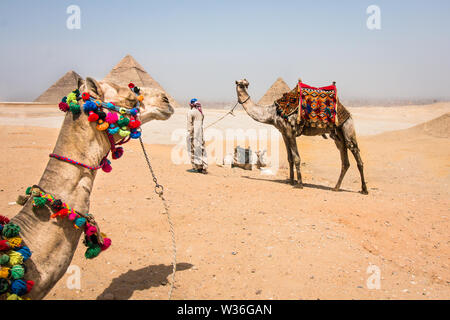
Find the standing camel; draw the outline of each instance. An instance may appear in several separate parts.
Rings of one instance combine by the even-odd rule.
[[[305,126],[301,123],[297,125],[297,114],[290,115],[287,120],[278,115],[275,104],[267,106],[257,106],[251,99],[247,91],[249,83],[246,79],[236,81],[236,86],[238,101],[243,107],[250,117],[259,122],[272,125],[280,131],[286,146],[290,171],[290,183],[295,186],[294,175],[294,163],[297,174],[297,182],[296,187],[303,188],[303,183],[300,168],[301,160],[297,146],[296,137],[303,135],[310,136],[323,135],[328,133],[335,143],[340,153],[342,165],[340,175],[336,185],[333,190],[337,191],[339,190],[343,179],[350,165],[347,149],[350,149],[357,163],[361,178],[362,187],[361,194],[368,194],[368,192],[363,171],[363,164],[358,146],[352,117],[351,116],[345,121],[337,126],[324,128],[310,127]],[[345,108],[337,99],[337,108]]]
[[[51,213],[47,207],[33,209],[31,201],[27,201],[24,207],[11,221],[21,227],[21,236],[26,244],[32,251],[32,257],[25,262],[27,269],[27,278],[35,282],[33,289],[27,296],[33,299],[42,299],[65,273],[70,264],[82,233],[81,229],[75,229],[72,222],[68,219],[50,219]],[[68,111],[61,128],[53,153],[60,154],[86,164],[97,165],[109,151],[110,143],[105,133],[97,130],[94,123],[88,122],[87,115],[83,112],[76,117]],[[89,210],[90,195],[96,175],[96,171],[50,158],[46,168],[38,184],[41,188],[61,199],[77,211],[86,214]],[[110,83],[98,82],[90,77],[78,84],[80,92],[88,92],[93,98],[131,108],[138,100],[128,87],[120,87]],[[143,124],[153,119],[167,120],[175,111],[169,103],[167,96],[158,90],[148,89],[141,89],[141,93],[144,97],[144,102],[141,106],[140,120]],[[116,141],[121,137],[115,137]]]

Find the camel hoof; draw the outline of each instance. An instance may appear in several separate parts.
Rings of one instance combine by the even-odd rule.
[[[369,194],[367,190],[363,190],[359,192],[364,195],[368,195]]]
[[[332,191],[337,192],[341,191],[340,190],[340,188],[334,187],[332,190]]]
[[[299,189],[303,189],[303,184],[296,184],[294,187],[294,188]]]

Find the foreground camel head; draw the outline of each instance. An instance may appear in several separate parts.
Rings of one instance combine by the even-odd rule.
[[[238,88],[244,89],[248,89],[249,85],[249,82],[245,79],[240,80],[236,81],[236,84]]]
[[[80,85],[79,92],[88,92],[93,98],[101,100],[105,102],[112,102],[116,105],[130,109],[136,106],[138,102],[137,96],[126,86],[120,86],[110,82],[97,82],[94,78],[87,77],[85,81]],[[141,88],[141,94],[144,98],[143,102],[140,103],[140,119],[143,124],[152,120],[167,120],[174,112],[173,106],[171,106],[167,97],[163,92],[157,89],[147,88]]]

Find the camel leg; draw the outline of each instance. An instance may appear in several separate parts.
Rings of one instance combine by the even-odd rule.
[[[299,188],[303,188],[302,178],[301,173],[300,167],[301,163],[301,159],[298,151],[297,142],[295,137],[288,137],[291,148],[291,151],[293,159],[294,164],[295,164],[297,175],[297,183],[296,187]]]
[[[347,147],[352,153],[357,163],[357,166],[360,173],[361,179],[362,188],[361,193],[367,195],[368,193],[366,182],[364,177],[363,162],[360,155],[360,151],[358,147],[357,141],[352,118],[350,118],[342,125],[342,131],[345,141]]]
[[[362,188],[361,193],[367,195],[368,193],[367,187],[364,176],[363,167],[363,163],[360,154],[359,150],[357,147],[355,148],[350,149],[353,154],[355,159],[357,163],[358,169],[360,173],[361,178]]]
[[[341,132],[340,131],[339,137],[334,138],[335,143],[340,153],[341,161],[341,172],[338,180],[336,185],[333,190],[334,191],[339,191],[342,182],[345,175],[347,171],[350,166],[350,164],[348,156],[348,150],[344,142],[343,137]]]
[[[294,185],[294,175],[293,162],[293,158],[289,139],[284,135],[286,134],[282,134],[283,139],[285,144],[288,158],[289,168],[290,174],[289,181],[291,185]]]

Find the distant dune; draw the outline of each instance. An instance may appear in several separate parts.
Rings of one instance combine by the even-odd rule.
[[[424,123],[420,124],[409,129],[408,130],[412,132],[419,132],[427,134],[435,137],[444,138],[450,138],[450,112],[439,117]]]

